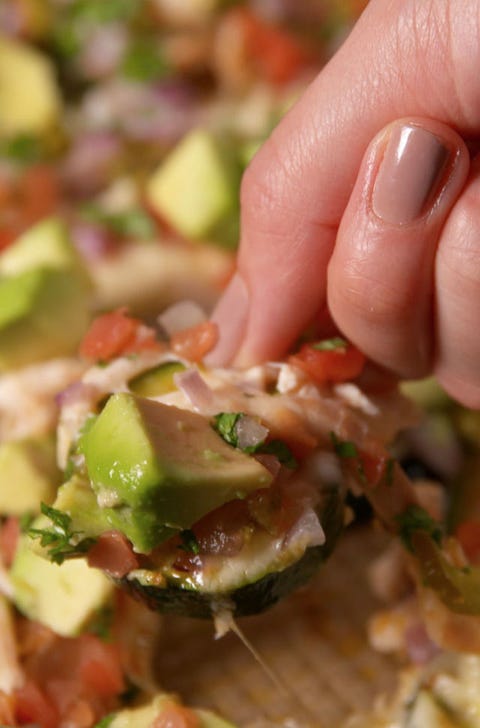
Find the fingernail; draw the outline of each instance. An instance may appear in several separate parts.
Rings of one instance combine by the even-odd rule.
[[[211,318],[218,325],[220,334],[218,343],[205,359],[206,364],[213,366],[223,366],[231,362],[239,348],[246,328],[249,305],[248,289],[240,274],[236,273],[227,287]]]
[[[372,207],[376,215],[387,223],[398,224],[405,224],[413,222],[424,214],[431,208],[438,196],[445,181],[447,163],[451,155],[450,149],[443,143],[441,139],[424,128],[412,125],[394,127],[386,147],[373,188],[372,199]]]

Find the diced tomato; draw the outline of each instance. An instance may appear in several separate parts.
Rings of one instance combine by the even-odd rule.
[[[0,726],[16,726],[15,717],[15,700],[14,696],[10,695],[0,692]]]
[[[101,535],[89,551],[87,555],[88,564],[92,567],[101,569],[113,577],[117,578],[121,578],[134,569],[138,568],[139,562],[129,542],[123,534],[118,531],[112,530]]]
[[[194,326],[175,333],[172,337],[170,342],[172,350],[178,355],[192,362],[200,362],[208,352],[212,351],[218,340],[218,328],[216,324],[210,321],[206,321]]]
[[[53,167],[46,165],[34,165],[26,169],[22,178],[21,185],[21,189],[23,200],[22,212],[25,219],[28,224],[32,224],[53,213],[56,209],[58,205],[60,195],[59,190],[59,183],[56,172]]]
[[[18,235],[18,231],[14,228],[10,227],[0,227],[0,251],[6,248],[13,243]]]
[[[15,692],[15,710],[16,720],[19,725],[30,724],[34,724],[44,728],[55,728],[58,726],[59,718],[57,710],[53,704],[39,687],[33,681],[29,680]]]
[[[155,332],[142,324],[142,322],[128,315],[124,307],[115,311],[104,314],[96,318],[85,335],[80,346],[80,353],[83,357],[97,361],[107,361],[122,354],[136,352],[147,349],[152,349],[156,345]]]
[[[462,522],[458,527],[456,531],[456,535],[469,561],[476,563],[480,563],[480,520],[476,519],[470,519]]]
[[[118,650],[111,644],[105,643],[93,635],[84,634],[80,639],[82,641],[79,674],[80,680],[84,688],[94,696],[99,696],[104,698],[120,694],[126,688],[120,664]]]
[[[304,344],[298,352],[289,358],[290,363],[304,370],[317,384],[338,383],[354,379],[360,375],[365,365],[366,361],[364,354],[351,344],[346,343],[345,347],[341,347],[329,350],[316,349],[314,344]]]
[[[283,84],[295,78],[308,64],[311,59],[305,50],[290,32],[264,21],[247,8],[235,8],[230,14],[236,14],[244,35],[247,53],[247,57],[253,61],[257,74],[273,84]]]
[[[9,516],[1,527],[0,532],[0,551],[3,562],[7,567],[10,566],[14,558],[20,534],[20,527],[18,518]]]
[[[167,704],[161,711],[161,712],[153,721],[148,728],[200,728],[200,721],[197,715],[191,710],[183,706],[178,705],[172,702]]]
[[[359,455],[362,472],[368,484],[375,486],[384,478],[389,474],[387,472],[389,460],[391,461],[387,454],[380,456],[374,456],[368,453],[362,452]]]

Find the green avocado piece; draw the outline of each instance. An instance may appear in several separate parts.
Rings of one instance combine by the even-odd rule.
[[[81,439],[80,450],[84,453],[88,474],[99,503],[112,527],[122,531],[130,540],[137,551],[147,553],[177,530],[187,529],[206,514],[233,499],[246,497],[250,492],[269,486],[272,478],[270,473],[255,459],[228,445],[201,415],[127,393],[112,395],[92,426]]]
[[[14,591],[13,600],[18,609],[30,619],[41,622],[62,636],[73,636],[79,633],[113,597],[114,585],[101,571],[89,567],[84,559],[67,560],[60,565],[52,563],[33,551],[30,537],[22,536],[10,573]]]
[[[110,728],[143,728],[154,724],[155,720],[168,705],[177,704],[176,698],[167,694],[157,694],[150,702],[134,707],[124,709],[113,714],[106,724]],[[236,728],[233,724],[217,716],[210,711],[202,709],[193,709],[193,711],[199,719],[199,728]]]
[[[406,725],[410,728],[458,728],[459,724],[453,717],[449,715],[449,711],[444,709],[441,703],[436,701],[432,694],[426,690],[420,690],[413,703],[409,711],[408,717]]]
[[[174,382],[174,374],[185,370],[185,366],[180,362],[173,361],[166,362],[138,376],[129,382],[129,388],[133,393],[143,397],[154,397],[161,396],[177,389]]]
[[[68,235],[68,231],[60,219],[52,217],[38,223],[22,235],[0,255],[0,372],[53,357],[73,354],[90,321],[90,282],[84,266]]]
[[[51,503],[54,499],[61,475],[56,465],[55,443],[52,437],[35,439],[6,442],[0,443],[0,514],[20,516],[26,514],[39,512],[40,502]]]
[[[240,166],[233,153],[209,131],[198,128],[189,133],[173,150],[167,158],[153,174],[147,184],[147,196],[152,207],[177,230],[187,238],[197,240],[210,240],[232,248],[236,246],[238,233]]]
[[[63,221],[56,217],[51,217],[41,221],[30,228],[15,240],[16,241],[0,254],[0,276],[12,276],[33,269],[44,267],[64,270],[71,269],[75,270],[84,281],[86,286],[90,285],[85,267],[80,256],[70,240],[69,233]]]
[[[73,354],[89,322],[88,296],[83,282],[74,271],[64,271],[52,268],[41,267],[11,276],[0,278],[0,372],[23,366],[50,358]]]
[[[154,570],[142,569],[132,572],[118,583],[152,609],[165,613],[196,618],[211,618],[218,606],[225,604],[235,617],[255,615],[268,609],[291,592],[308,582],[334,549],[343,530],[344,522],[344,501],[341,487],[332,484],[323,486],[316,511],[325,534],[325,541],[323,545],[307,547],[302,553],[288,548],[279,556],[274,549],[264,554],[252,553],[242,559],[229,558],[227,567],[223,572],[224,576],[219,579],[210,573],[204,574],[203,584],[195,584],[188,574],[170,573],[162,569],[159,573]]]
[[[53,63],[41,52],[16,40],[10,39],[3,36],[0,40],[0,138],[26,133],[39,134],[48,133],[58,120],[61,112],[61,99]]]

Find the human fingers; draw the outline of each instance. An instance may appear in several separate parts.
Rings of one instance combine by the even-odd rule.
[[[429,119],[407,118],[392,123],[379,133],[370,145],[362,162],[358,178],[342,219],[328,271],[328,300],[331,313],[340,330],[374,361],[403,377],[412,378],[424,375],[431,369],[434,340],[433,334],[434,268],[435,254],[440,232],[465,182],[469,167],[469,155],[463,140],[446,125]]]
[[[435,267],[436,299],[436,333],[437,337],[435,371],[437,377],[444,387],[455,399],[472,408],[480,408],[480,339],[478,332],[480,317],[480,156],[473,161],[470,177],[461,196],[455,205],[442,232],[437,251]]]
[[[238,262],[238,274],[213,315],[220,328],[220,345],[212,357],[220,364],[235,358],[237,363],[245,364],[281,355],[325,302],[326,271],[339,223],[352,189],[362,157],[369,142],[381,128],[398,117],[414,115],[436,118],[454,127],[464,136],[480,131],[480,86],[476,80],[480,51],[475,23],[465,22],[465,18],[479,17],[480,0],[431,0],[421,3],[416,0],[372,0],[364,14],[343,46],[277,128],[246,171],[242,187],[242,238]]]

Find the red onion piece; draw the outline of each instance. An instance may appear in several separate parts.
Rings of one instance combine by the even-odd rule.
[[[189,370],[175,374],[174,379],[176,385],[184,394],[196,410],[202,413],[210,414],[214,407],[215,400],[214,393],[204,380],[196,369],[189,369]]]
[[[194,301],[185,300],[174,304],[167,308],[157,319],[167,336],[170,337],[177,332],[199,325],[207,320],[207,316],[201,307]]]
[[[117,248],[108,231],[95,224],[79,222],[72,225],[71,232],[73,241],[77,249],[87,261],[93,261],[101,259],[113,252]]]
[[[82,49],[78,63],[83,74],[88,78],[93,79],[97,79],[110,74],[114,72],[121,61],[127,47],[128,39],[126,28],[122,25],[117,23],[112,23],[92,29]]]
[[[269,434],[269,430],[255,419],[248,416],[241,416],[238,420],[235,426],[235,432],[237,436],[238,446],[241,449],[255,447],[263,442]]]
[[[97,390],[93,387],[80,381],[78,381],[71,384],[65,389],[56,395],[56,402],[58,406],[62,408],[68,406],[74,405],[83,402],[90,402],[96,396]]]
[[[325,534],[317,515],[312,508],[307,508],[302,514],[288,533],[285,540],[285,545],[290,544],[294,541],[298,540],[305,541],[307,547],[318,546],[325,544]]]
[[[108,180],[112,166],[118,157],[121,150],[120,140],[111,132],[92,132],[76,139],[66,158],[63,168],[64,181],[75,191],[86,193],[94,191],[103,186]]]
[[[426,664],[438,654],[440,650],[438,646],[431,640],[426,630],[425,625],[421,622],[415,622],[408,627],[405,634],[405,640],[407,652],[410,658],[414,664],[421,665]]]
[[[274,455],[266,453],[255,454],[255,459],[269,471],[275,479],[279,472],[281,468],[281,464],[277,457]]]

